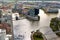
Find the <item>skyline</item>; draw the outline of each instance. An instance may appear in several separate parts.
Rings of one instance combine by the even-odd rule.
[[[43,1],[41,2],[46,1],[60,1],[60,0],[16,0],[19,1]],[[0,0],[0,1],[9,2],[15,2],[15,0]]]

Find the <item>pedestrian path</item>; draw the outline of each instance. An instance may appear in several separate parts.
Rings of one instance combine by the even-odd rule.
[[[40,21],[30,21],[26,19],[21,20],[13,21],[14,33],[16,36],[19,35],[24,35],[24,40],[31,40],[30,35],[31,37],[31,31],[36,31],[37,29],[41,30],[39,31],[42,32],[45,36],[47,39],[48,40],[60,40],[56,38],[59,38],[57,36],[52,30],[49,26],[50,20],[51,18],[49,17],[52,17],[47,15],[42,11],[43,12],[39,11],[41,12],[40,15]],[[55,14],[54,18],[56,16]]]
[[[41,27],[40,31],[44,34],[47,40],[57,40],[55,38],[57,38],[57,35],[52,31],[52,29],[49,27],[48,26]],[[45,27],[46,27],[46,28]]]
[[[40,26],[39,24],[40,28],[39,28],[42,33],[44,34],[47,39],[48,40],[57,40],[54,38],[57,38],[57,36],[52,30],[49,25],[50,25],[51,16],[50,15],[48,16],[44,11],[40,9],[40,15],[39,13],[40,17],[40,23],[39,21]],[[53,14],[52,17],[55,17],[57,15],[54,16]]]

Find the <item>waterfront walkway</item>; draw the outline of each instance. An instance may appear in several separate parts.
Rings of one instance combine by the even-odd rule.
[[[39,31],[42,32],[45,36],[47,40],[57,40],[58,37],[57,36],[52,30],[49,26],[49,25],[51,18],[51,17],[43,13],[45,12],[42,10],[39,11],[42,12],[38,15],[40,15],[40,21],[30,21],[26,19],[19,20],[17,21],[13,21],[14,34],[15,36],[19,35],[23,35],[24,37],[24,39],[22,40],[31,40],[30,35],[31,35],[31,31],[36,31],[37,29],[41,30]],[[56,15],[53,15],[54,18]],[[58,40],[59,40],[59,39],[58,38]]]

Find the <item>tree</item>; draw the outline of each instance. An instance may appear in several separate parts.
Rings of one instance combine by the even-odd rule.
[[[34,32],[33,36],[34,40],[44,40],[43,35],[42,37],[43,34],[38,30],[35,31],[37,32]]]
[[[56,18],[52,18],[50,22],[50,26],[54,32],[59,31],[60,31],[60,18],[54,17]],[[60,32],[55,33],[59,36],[60,36]]]

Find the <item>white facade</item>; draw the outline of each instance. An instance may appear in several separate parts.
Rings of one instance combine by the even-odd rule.
[[[6,30],[0,29],[0,40],[5,40],[6,36]]]
[[[12,13],[12,20],[16,20],[16,15],[19,19],[19,13]]]

